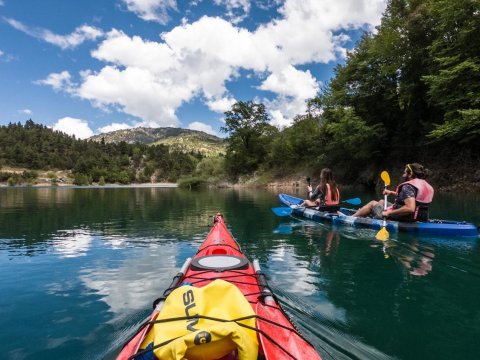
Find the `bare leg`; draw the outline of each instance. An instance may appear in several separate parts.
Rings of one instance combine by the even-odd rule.
[[[378,204],[379,204],[383,205],[384,200],[374,201],[375,200],[371,201],[367,204],[356,211],[352,216],[361,217],[365,217],[369,215],[371,213],[373,208]]]
[[[317,205],[317,202],[315,201],[308,200],[304,200],[304,202],[299,206],[308,207],[312,207]]]

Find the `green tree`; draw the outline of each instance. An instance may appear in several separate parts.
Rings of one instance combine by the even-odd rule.
[[[238,102],[232,106],[230,111],[225,112],[225,126],[220,129],[229,135],[227,142],[226,164],[227,170],[231,176],[236,177],[242,174],[248,174],[258,169],[261,164],[265,162],[270,146],[271,140],[279,130],[268,124],[269,117],[266,111],[265,105],[249,102]]]
[[[337,108],[334,113],[335,118],[330,120],[322,129],[324,134],[325,146],[324,144],[325,151],[328,155],[329,162],[333,163],[353,166],[358,169],[364,166],[362,165],[378,155],[379,150],[375,148],[375,145],[384,134],[384,130],[381,124],[376,124],[372,126],[368,126],[360,117],[355,114],[353,108]]]
[[[436,61],[433,73],[422,77],[429,86],[428,94],[429,100],[441,110],[436,126],[428,136],[433,139],[449,143],[461,142],[479,149],[480,137],[480,7],[478,0],[458,0],[454,1],[442,0],[430,0],[426,2],[432,19],[432,26],[435,36],[434,40],[429,48],[430,56]]]

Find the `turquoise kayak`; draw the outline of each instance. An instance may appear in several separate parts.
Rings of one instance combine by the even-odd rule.
[[[351,216],[356,210],[344,208],[340,208],[340,212],[345,215],[339,215],[336,211],[332,212],[320,210],[313,208],[307,208],[299,206],[303,201],[302,199],[285,194],[279,194],[279,198],[281,203],[289,207],[292,215],[306,218],[318,222],[328,222],[334,224],[375,229],[378,230],[383,227],[383,220],[371,218],[363,218]],[[477,226],[471,223],[447,220],[438,220],[432,219],[427,222],[402,222],[387,220],[386,227],[389,232],[405,232],[428,236],[453,237],[478,237],[478,230]]]

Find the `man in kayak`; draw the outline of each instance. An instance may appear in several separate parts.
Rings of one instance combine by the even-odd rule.
[[[372,201],[367,204],[358,210],[351,216],[364,217],[369,216],[380,219],[386,217],[392,220],[406,222],[422,221],[423,222],[428,221],[428,208],[433,198],[434,190],[431,185],[426,182],[425,178],[429,175],[430,171],[418,163],[406,164],[404,172],[402,176],[403,182],[397,186],[396,191],[384,190],[383,195],[395,195],[395,199],[393,204],[387,203],[388,208],[384,211],[384,200]]]
[[[325,206],[338,205],[340,201],[340,195],[338,186],[334,179],[332,170],[328,168],[322,168],[320,175],[320,182],[313,192],[312,185],[309,184],[307,188],[308,190],[308,195],[309,199],[304,200],[301,206],[309,207],[320,206],[320,205]]]

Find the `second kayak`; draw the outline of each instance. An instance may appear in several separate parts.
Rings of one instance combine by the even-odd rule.
[[[287,194],[279,194],[279,201],[290,208],[292,215],[299,216],[319,222],[329,222],[335,224],[367,228],[378,230],[383,227],[383,220],[366,217],[365,218],[350,216],[356,211],[351,209],[341,208],[340,211],[345,215],[340,215],[336,212],[320,211],[314,208],[307,208],[299,206],[304,200]],[[446,220],[430,220],[427,222],[402,222],[386,220],[386,229],[390,232],[406,232],[418,234],[418,235],[448,237],[461,237],[478,238],[478,229],[476,225],[466,222]]]

